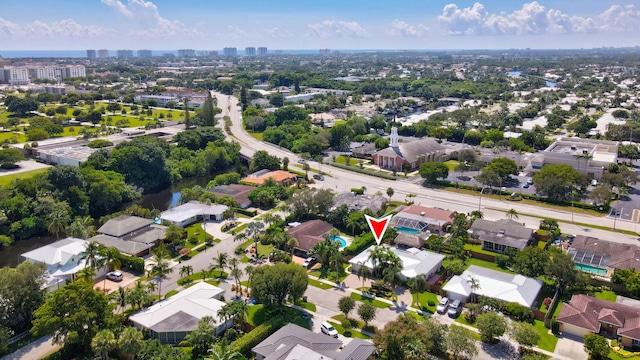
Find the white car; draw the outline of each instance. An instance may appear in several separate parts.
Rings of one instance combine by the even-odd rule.
[[[452,318],[456,318],[460,313],[462,309],[462,305],[460,301],[461,300],[454,300],[449,307],[448,312],[448,316]]]
[[[333,337],[336,338],[338,337],[338,332],[331,324],[327,322],[323,322],[321,325],[321,332],[325,334]]]
[[[115,272],[110,272],[106,274],[106,278],[112,281],[119,282],[123,280],[123,275],[121,272],[113,271]]]
[[[598,184],[597,180],[595,179],[594,178],[591,182],[592,187],[593,186],[597,186]]]
[[[437,313],[445,314],[443,313],[445,313],[447,309],[449,304],[449,300],[447,297],[443,297],[438,304],[436,308]]]
[[[309,257],[305,259],[305,260],[302,264],[303,267],[308,268],[315,260],[315,258],[313,257]]]

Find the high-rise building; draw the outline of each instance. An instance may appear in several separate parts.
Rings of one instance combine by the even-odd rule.
[[[326,48],[325,49],[321,49],[319,50],[319,54],[324,55],[330,54],[330,49]]]
[[[27,68],[13,67],[8,67],[10,68],[4,67],[4,75],[5,81],[11,85],[27,85],[30,83],[29,76],[29,72]]]
[[[237,49],[234,47],[226,47],[228,48],[224,48],[223,51],[224,56],[237,56]]]
[[[108,58],[109,56],[109,50],[105,49],[101,49],[99,50],[98,51],[98,58]]]
[[[267,47],[258,47],[257,52],[258,56],[266,56],[267,54]]]
[[[256,56],[256,48],[254,47],[246,47],[245,50],[245,56]]]
[[[133,52],[132,50],[122,49],[121,50],[117,50],[117,57],[120,58],[129,58],[133,57]]]
[[[96,57],[96,50],[92,49],[86,51],[87,57],[87,58],[91,59],[95,59]]]
[[[140,49],[142,50],[138,50],[137,53],[138,57],[143,58],[148,58],[152,57],[152,51],[147,49]]]
[[[41,66],[32,66],[20,67],[22,68],[26,68],[31,79],[37,79],[54,80],[60,82],[67,78],[86,77],[86,70],[84,65],[68,65],[64,66],[54,65],[45,65]]]
[[[206,57],[210,56],[210,55],[209,51],[197,51],[196,54],[197,57]]]
[[[217,57],[218,55],[218,51],[210,51],[209,54],[210,57]]]
[[[179,49],[178,52],[178,57],[194,57],[195,55],[195,50],[191,49]]]

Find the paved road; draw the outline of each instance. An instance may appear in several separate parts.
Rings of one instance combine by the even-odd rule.
[[[2,357],[2,360],[34,360],[43,358],[47,356],[60,349],[62,347],[56,344],[52,344],[50,336],[45,336],[25,346],[13,353]]]

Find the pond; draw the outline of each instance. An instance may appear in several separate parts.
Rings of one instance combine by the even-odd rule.
[[[209,181],[213,179],[216,175],[184,179],[157,193],[144,195],[139,199],[135,200],[134,203],[146,208],[153,209],[158,209],[162,211],[174,206],[178,203],[183,188],[189,188],[198,185],[203,187],[207,185]],[[37,236],[27,239],[17,241],[9,247],[0,251],[0,267],[8,266],[13,267],[17,266],[21,261],[21,254],[57,241],[56,236]],[[122,206],[123,209],[131,205],[133,203],[127,203]]]

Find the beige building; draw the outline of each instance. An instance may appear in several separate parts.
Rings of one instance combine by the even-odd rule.
[[[541,169],[543,165],[550,164],[565,164],[571,166],[587,177],[593,179],[600,179],[609,164],[617,162],[619,143],[615,141],[588,139],[564,137],[559,139],[541,153],[531,157],[531,166],[534,171]]]

